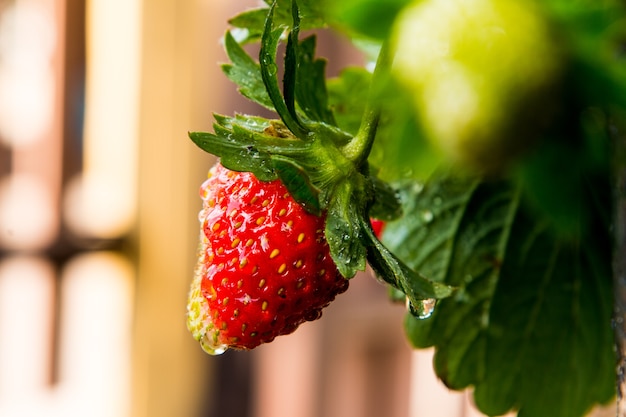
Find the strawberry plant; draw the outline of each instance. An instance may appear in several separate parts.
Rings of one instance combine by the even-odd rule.
[[[369,264],[379,279],[389,285],[390,300],[407,304],[406,335],[414,348],[435,347],[434,371],[452,390],[473,389],[476,406],[487,415],[499,415],[515,409],[519,416],[577,417],[623,393],[626,357],[626,202],[623,190],[626,183],[626,61],[626,7],[618,0],[392,0],[345,0],[341,1],[267,0],[267,5],[233,16],[223,42],[229,59],[222,69],[243,96],[276,114],[274,120],[245,114],[215,115],[214,132],[191,132],[190,139],[220,160],[202,189],[201,246],[188,311],[189,328],[208,353],[222,353],[226,348],[249,349],[295,330],[302,322],[319,318],[323,308],[348,287],[348,281]],[[350,39],[368,61],[361,67],[346,68],[335,78],[326,77],[324,59],[316,56],[316,31],[329,31]],[[247,43],[260,43],[259,57],[246,53]]]

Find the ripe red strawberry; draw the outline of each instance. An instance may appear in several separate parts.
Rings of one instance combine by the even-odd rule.
[[[340,275],[330,255],[324,235],[324,218],[309,214],[293,199],[280,181],[261,182],[252,173],[241,173],[228,170],[218,163],[211,170],[201,189],[203,208],[199,216],[202,228],[198,263],[189,298],[188,313],[188,327],[205,351],[212,354],[222,353],[226,348],[251,349],[262,343],[270,342],[277,336],[291,333],[303,322],[318,319],[321,315],[321,310],[348,287],[348,281]]]
[[[373,219],[370,219],[372,227],[373,230],[376,236],[380,239],[382,236],[383,230],[384,232],[385,223],[383,220],[375,219],[371,218]]]

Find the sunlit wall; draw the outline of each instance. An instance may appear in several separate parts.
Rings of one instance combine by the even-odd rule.
[[[137,118],[140,30],[139,1],[1,0],[0,5],[0,415],[8,417],[47,416],[129,416],[130,404],[130,348],[135,267],[127,251],[121,250],[133,228],[135,210]]]

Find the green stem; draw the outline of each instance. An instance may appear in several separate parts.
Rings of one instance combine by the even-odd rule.
[[[389,50],[389,42],[385,41],[382,46],[375,67],[370,86],[368,99],[359,130],[352,140],[345,145],[342,150],[342,154],[358,166],[364,163],[368,157],[373,145],[381,115],[381,108],[380,103],[376,96],[381,83],[388,74],[391,64],[391,58]]]

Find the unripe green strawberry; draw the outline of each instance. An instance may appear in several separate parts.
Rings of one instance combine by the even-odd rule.
[[[428,139],[449,158],[478,170],[491,171],[506,167],[507,163],[534,144],[534,140],[549,123],[555,111],[561,72],[565,59],[562,45],[553,34],[550,24],[534,2],[523,0],[427,0],[414,2],[399,16],[394,33],[395,57],[394,72],[413,97],[419,121]]]
[[[227,169],[218,163],[211,170],[201,189],[203,208],[199,216],[202,231],[196,271],[189,298],[188,311],[188,327],[207,353],[218,354],[229,348],[251,349],[262,343],[270,342],[277,336],[292,333],[301,323],[319,318],[323,308],[348,287],[348,281],[340,275],[330,255],[324,235],[324,218],[308,213],[293,199],[280,181],[261,182],[253,174],[236,172]]]

